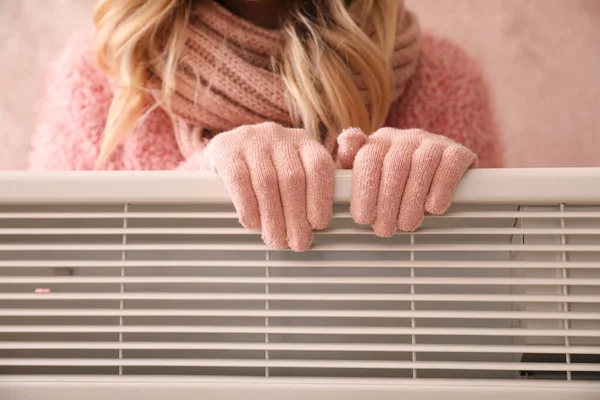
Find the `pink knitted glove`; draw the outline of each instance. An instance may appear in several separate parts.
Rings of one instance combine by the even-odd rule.
[[[313,229],[323,229],[329,224],[332,214],[335,165],[332,156],[325,148],[302,129],[288,129],[274,123],[263,123],[256,125],[245,126],[217,135],[206,148],[202,156],[203,162],[208,169],[214,170],[223,180],[228,189],[243,226],[250,229],[262,228],[262,235],[266,244],[273,248],[281,249],[289,247],[296,251],[306,250],[310,247],[313,236]]]
[[[403,130],[383,128],[368,137],[359,129],[353,128],[344,131],[338,138],[338,157],[344,168],[354,168],[350,212],[357,224],[372,224],[375,233],[379,236],[390,237],[398,230],[406,232],[415,230],[421,225],[426,211],[433,214],[443,214],[449,208],[453,192],[466,170],[475,165],[478,158],[473,152],[448,138],[417,129]]]

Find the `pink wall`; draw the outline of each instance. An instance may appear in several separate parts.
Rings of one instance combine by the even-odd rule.
[[[507,142],[509,166],[600,166],[600,10],[600,0],[405,0],[420,16],[425,29],[432,30],[462,43],[483,62],[495,92],[498,114]],[[20,169],[25,167],[25,157],[33,125],[35,100],[39,95],[42,86],[45,67],[70,31],[87,20],[94,0],[0,0],[0,90],[0,169]]]
[[[465,45],[471,52],[482,60],[495,92],[498,114],[507,142],[509,166],[600,166],[600,0],[407,0],[408,4],[420,15],[424,27],[447,36]]]

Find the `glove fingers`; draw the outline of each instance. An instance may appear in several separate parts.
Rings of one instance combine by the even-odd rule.
[[[370,224],[374,221],[377,210],[377,199],[380,191],[380,187],[383,163],[390,146],[388,142],[380,141],[368,141],[357,154],[354,166],[350,211],[353,218],[357,224]]]
[[[338,159],[343,169],[352,169],[357,153],[367,141],[367,137],[359,128],[350,128],[343,131],[338,137]]]
[[[260,214],[258,204],[252,183],[250,171],[244,159],[235,159],[228,162],[218,163],[215,167],[217,173],[223,181],[231,197],[239,217],[240,222],[245,228],[252,229],[257,229],[261,227],[260,218]]]
[[[324,229],[330,222],[332,215],[335,175],[335,167],[333,159],[331,155],[323,146],[313,140],[303,145],[300,149],[300,156],[306,179],[306,193],[305,191],[306,203],[307,217],[313,229]]]
[[[286,236],[289,246],[296,251],[301,251],[306,250],[310,247],[313,236],[312,226],[308,223],[307,212],[306,189],[306,180],[303,166],[297,151],[294,147],[290,146],[281,145],[276,147],[272,156],[278,177],[281,201],[285,218]]]
[[[446,149],[443,155],[439,166],[432,183],[430,191],[428,195],[425,207],[427,212],[438,215],[445,213],[450,207],[452,196],[460,180],[468,169],[476,163],[476,157],[474,153],[462,146],[457,145]]]
[[[423,220],[425,211],[425,201],[443,153],[443,148],[439,143],[433,142],[424,142],[413,154],[411,169],[409,177],[405,189],[398,218],[397,226],[400,231],[407,232],[413,231],[419,227]]]
[[[260,214],[262,233],[263,239],[268,246],[277,249],[282,249],[287,248],[285,222],[278,181],[277,172],[268,153],[262,151],[250,150],[247,156],[250,172],[251,170],[252,183],[258,204]]]
[[[404,143],[399,146],[392,147],[384,159],[379,195],[377,205],[377,214],[373,226],[375,234],[382,237],[389,237],[393,236],[397,229],[397,220],[405,187],[410,172],[412,156],[417,144],[409,143]]]

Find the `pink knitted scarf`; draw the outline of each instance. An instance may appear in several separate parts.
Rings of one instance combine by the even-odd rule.
[[[271,70],[272,58],[277,56],[284,43],[283,34],[278,31],[261,28],[233,14],[213,0],[201,1],[193,14],[180,68],[176,78],[177,89],[171,100],[171,110],[175,117],[175,132],[181,152],[187,158],[197,149],[203,147],[204,141],[213,134],[232,129],[239,126],[267,121],[273,121],[289,127],[292,123],[285,99],[285,88],[282,78]],[[419,53],[419,28],[415,16],[399,1],[399,20],[395,50],[392,59],[394,75],[394,99],[398,99],[404,93],[407,83],[415,72]],[[335,142],[335,137],[327,137],[324,144],[331,150]],[[162,71],[156,71],[159,77]]]

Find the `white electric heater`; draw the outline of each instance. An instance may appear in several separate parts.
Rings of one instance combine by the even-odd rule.
[[[509,170],[470,171],[457,192],[451,212],[441,217],[427,217],[420,230],[388,239],[376,238],[369,227],[356,226],[348,214],[351,177],[347,171],[337,173],[335,217],[328,229],[316,235],[313,250],[303,253],[268,251],[258,233],[241,229],[222,183],[213,175],[170,172],[136,173],[0,173],[0,400],[138,399],[219,400],[249,399],[448,400],[493,399],[600,400],[600,169]]]

